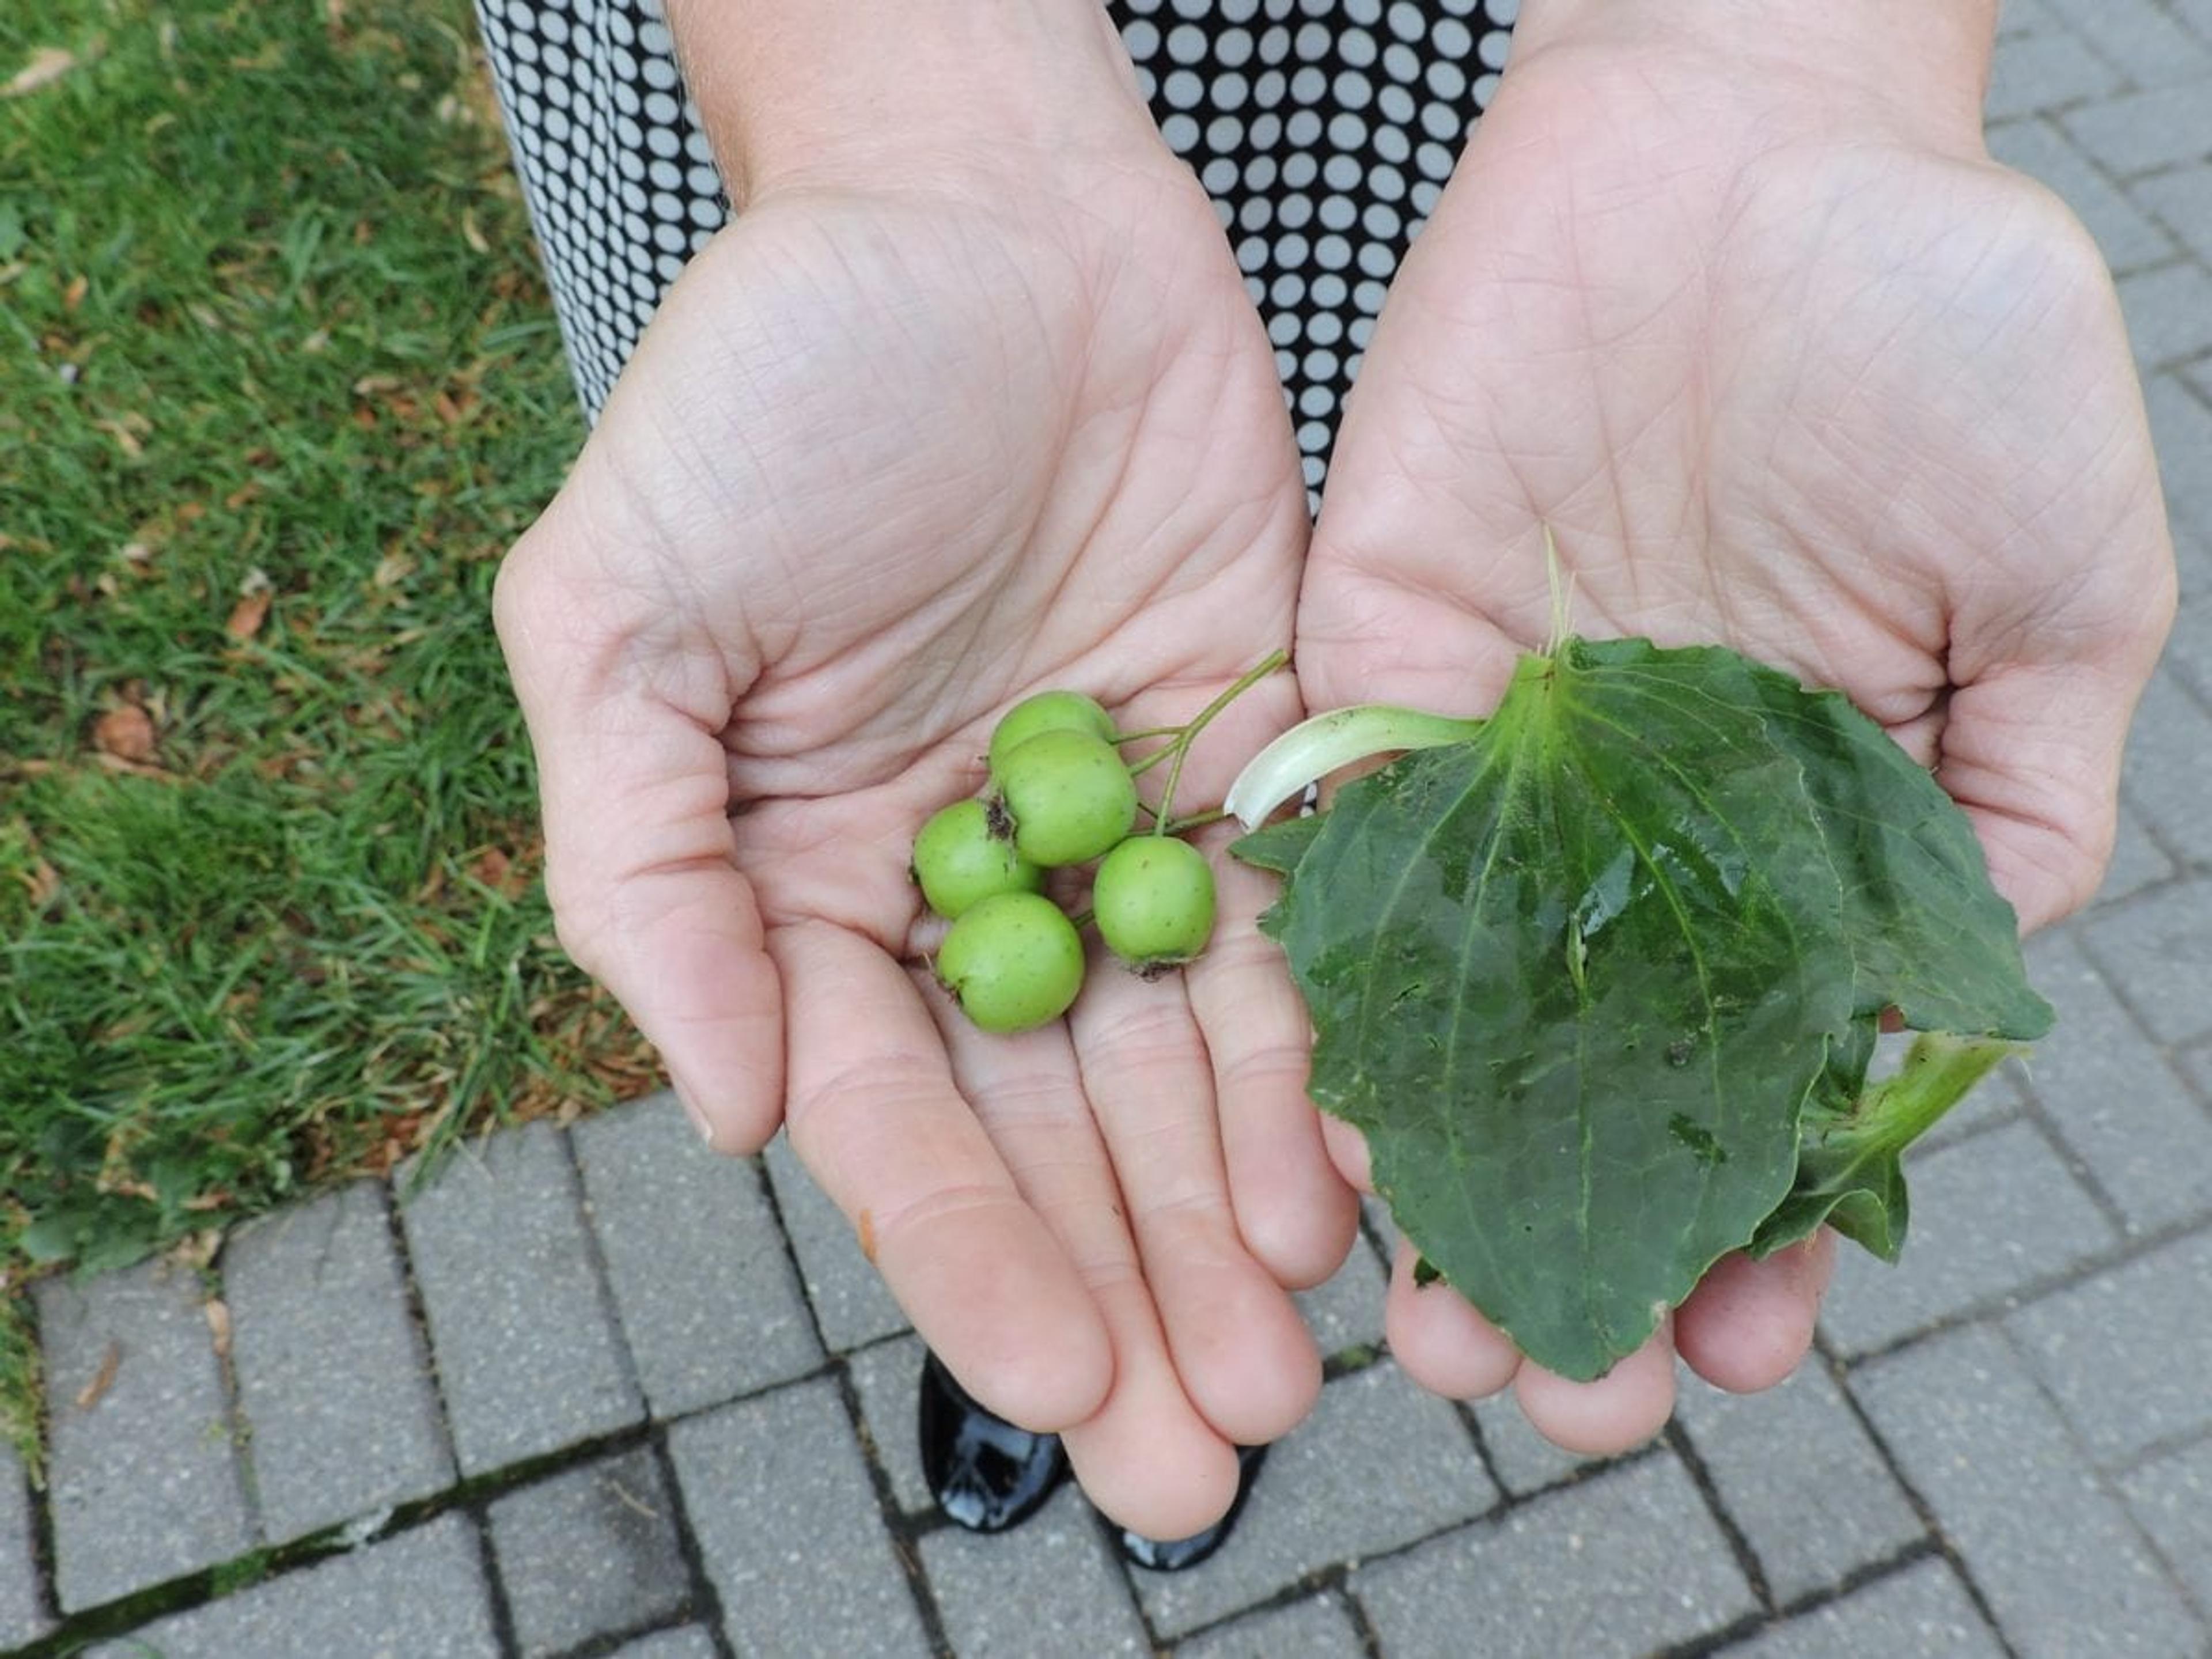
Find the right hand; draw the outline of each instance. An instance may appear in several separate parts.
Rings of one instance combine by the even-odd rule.
[[[1090,691],[1131,729],[1180,721],[1289,635],[1308,523],[1296,452],[1267,344],[1203,193],[1163,147],[1121,65],[1103,58],[1032,110],[1037,146],[997,135],[952,166],[751,168],[745,210],[687,267],[638,347],[567,483],[501,571],[496,619],[540,763],[550,890],[562,941],[658,1044],[675,1087],[715,1146],[750,1152],[786,1122],[799,1157],[854,1222],[921,1334],[984,1404],[1030,1428],[1060,1431],[1089,1495],[1116,1521],[1156,1537],[1184,1536],[1218,1517],[1237,1485],[1232,1443],[1275,1438],[1304,1415],[1320,1383],[1314,1347],[1284,1289],[1326,1278],[1350,1245],[1357,1201],[1330,1169],[1304,1087],[1305,1018],[1276,956],[1251,928],[1266,884],[1222,860],[1223,924],[1202,961],[1151,985],[1100,963],[1068,1021],[1012,1039],[975,1033],[927,980],[928,924],[906,871],[913,834],[934,807],[975,791],[993,720],[1019,696],[1054,685]],[[1285,674],[1243,697],[1198,748],[1182,795],[1193,806],[1299,709]]]

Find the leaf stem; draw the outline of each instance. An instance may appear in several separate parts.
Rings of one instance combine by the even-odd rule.
[[[1541,526],[1551,605],[1550,635],[1542,655],[1555,659],[1571,633],[1573,577],[1562,570],[1552,526],[1546,521]]]
[[[1228,687],[1194,716],[1161,754],[1173,757],[1153,828],[1154,835],[1168,835],[1174,799],[1184,763],[1192,744],[1207,725],[1247,690],[1287,664],[1289,653],[1279,648],[1268,653]],[[1159,757],[1157,754],[1131,768],[1132,775]]]
[[[1899,1153],[1929,1129],[1997,1064],[2008,1055],[2023,1050],[2024,1045],[2001,1039],[1928,1032],[1916,1034],[1898,1073],[1871,1087],[1861,1099],[1857,1138]]]
[[[1396,706],[1368,703],[1316,715],[1279,736],[1249,763],[1228,792],[1223,809],[1249,830],[1255,829],[1279,805],[1323,777],[1356,762],[1377,755],[1430,747],[1467,740],[1481,730],[1481,720],[1454,718]]]

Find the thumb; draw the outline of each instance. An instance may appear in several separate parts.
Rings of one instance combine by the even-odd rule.
[[[526,537],[502,567],[495,595],[495,621],[537,756],[547,854],[547,884],[560,941],[577,963],[610,990],[660,1054],[672,1085],[701,1133],[719,1151],[749,1154],[773,1135],[781,1120],[784,1082],[782,994],[751,884],[735,866],[721,725],[657,693],[641,664],[653,653],[604,620],[614,608],[587,602],[593,587],[567,576],[557,544]]]
[[[2000,666],[1953,693],[1942,735],[1936,779],[1967,813],[1984,848],[1992,882],[2017,910],[2022,932],[2029,933],[2069,914],[2091,898],[2103,878],[2115,837],[2118,779],[2127,728],[2149,672],[2147,660],[2137,673],[2131,652],[2121,663],[2017,663]]]

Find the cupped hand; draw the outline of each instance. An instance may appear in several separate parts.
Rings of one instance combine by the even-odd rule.
[[[541,764],[550,888],[563,942],[635,1016],[704,1133],[724,1151],[755,1149],[784,1121],[799,1158],[845,1212],[921,1334],[978,1399],[1028,1427],[1060,1431],[1091,1498],[1123,1525],[1176,1538],[1216,1519],[1237,1483],[1232,1443],[1272,1439],[1302,1417],[1319,1385],[1318,1361],[1285,1290],[1325,1278],[1348,1248],[1356,1212],[1304,1098],[1303,1011],[1252,923],[1264,885],[1221,859],[1224,913],[1212,951],[1188,970],[1148,983],[1100,962],[1066,1021],[1012,1038],[975,1033],[929,980],[933,933],[907,871],[914,832],[935,807],[978,791],[993,722],[1024,694],[1062,685],[1098,696],[1127,731],[1179,723],[1289,635],[1308,526],[1295,451],[1269,351],[1206,202],[1127,95],[1126,143],[1112,131],[1026,176],[767,188],[686,269],[639,346],[565,486],[502,571],[496,618]],[[1290,675],[1278,674],[1238,701],[1194,750],[1178,810],[1215,801],[1242,757],[1299,713]]]
[[[1974,111],[1889,103],[1827,75],[1653,25],[1631,41],[1565,32],[1516,46],[1516,60],[1389,295],[1340,435],[1301,597],[1296,658],[1310,708],[1378,701],[1480,714],[1501,694],[1516,653],[1543,644],[1553,614],[1544,531],[1554,537],[1577,632],[1725,643],[1850,696],[1934,772],[1972,819],[1997,884],[2030,928],[2064,915],[2094,890],[2109,852],[2123,735],[2172,612],[2172,557],[2137,382],[2105,268],[2079,225],[2039,185],[1988,161]],[[1464,1303],[1440,1289],[1414,1290],[1402,1260],[1390,1296],[1389,1337],[1410,1372],[1446,1394],[1480,1395],[1512,1382],[1535,1426],[1577,1449],[1615,1451],[1656,1431],[1672,1406],[1675,1352],[1714,1382],[1745,1389],[1779,1381],[1809,1345],[1832,1246],[1821,1240],[1761,1264],[1725,1259],[1647,1349],[1589,1386],[1541,1373]],[[1364,1177],[1364,1149],[1331,1127],[1346,1173]]]

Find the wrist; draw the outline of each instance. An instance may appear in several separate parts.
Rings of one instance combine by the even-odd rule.
[[[1127,139],[1128,116],[1142,110],[1127,59],[1099,0],[1012,0],[986,7],[954,0],[668,0],[668,17],[687,82],[732,197],[741,204],[769,188],[799,184],[894,187],[906,181],[988,180],[1080,157]]]
[[[1753,93],[1766,89],[1808,117],[1831,112],[1864,125],[1869,134],[1908,135],[1942,149],[1980,153],[1982,115],[1994,45],[1996,0],[1524,0],[1514,41],[1516,64],[1546,53],[1585,49],[1688,54]]]

